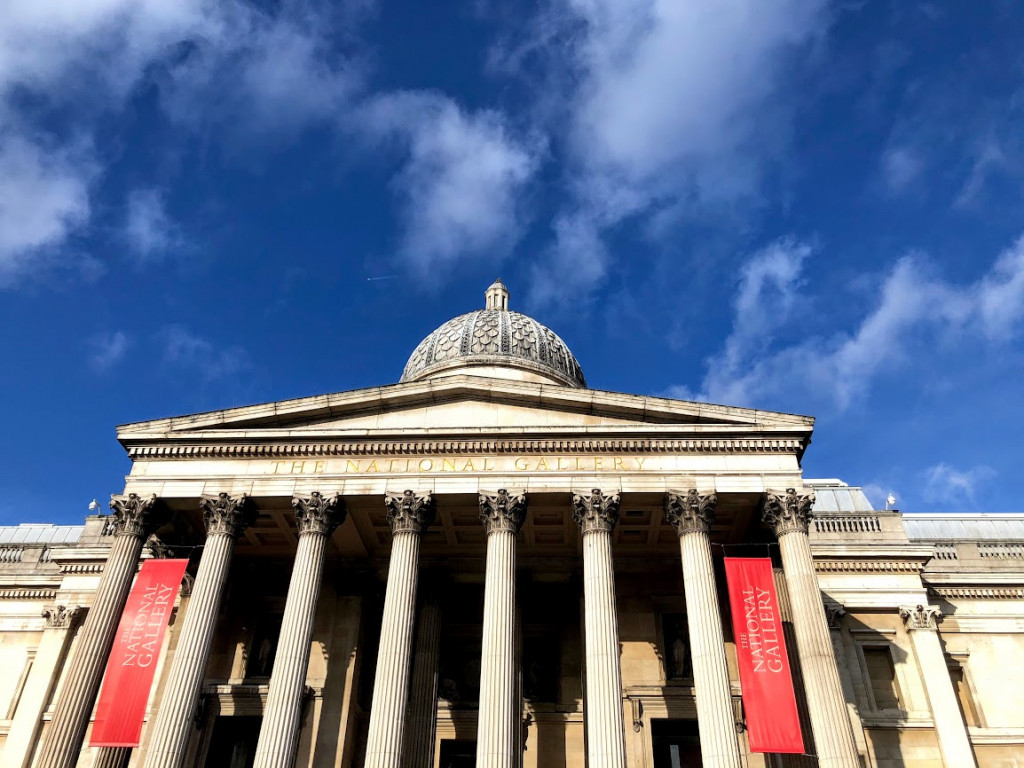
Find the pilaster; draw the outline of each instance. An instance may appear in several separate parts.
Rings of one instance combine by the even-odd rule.
[[[909,636],[931,709],[943,762],[946,768],[969,768],[977,765],[968,734],[948,671],[938,634],[938,623],[942,617],[941,609],[934,605],[901,606],[899,612]]]

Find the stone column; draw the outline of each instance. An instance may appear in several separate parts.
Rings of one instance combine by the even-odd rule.
[[[494,494],[479,494],[480,516],[487,533],[487,546],[476,764],[490,768],[517,768],[521,753],[519,727],[521,715],[516,657],[516,538],[526,515],[526,498],[524,493],[510,493],[503,489]]]
[[[254,761],[254,768],[289,768],[293,765],[299,736],[302,698],[305,687],[315,615],[321,586],[326,547],[331,534],[345,519],[347,512],[345,504],[339,495],[325,497],[315,490],[310,496],[292,498],[299,538],[264,713]]]
[[[115,536],[92,604],[81,630],[77,647],[70,661],[68,673],[60,690],[50,726],[46,733],[37,764],[41,768],[75,768],[107,660],[115,638],[118,624],[133,581],[144,541],[164,519],[155,496],[141,497],[133,493],[120,497],[113,497],[110,503],[114,518]]]
[[[364,768],[401,768],[402,758],[415,611],[419,552],[422,533],[434,519],[435,511],[432,494],[428,492],[418,493],[408,489],[401,495],[387,493],[385,499],[393,537],[373,693]]]
[[[977,765],[968,734],[950,677],[937,632],[937,623],[941,616],[940,607],[931,605],[904,606],[899,609],[912,643],[919,670],[924,683],[944,764],[948,768],[972,767]]]
[[[221,492],[217,497],[204,497],[201,502],[207,534],[191,595],[162,697],[159,702],[145,763],[146,768],[180,768],[185,755],[196,709],[236,538],[252,523],[257,513],[251,500],[245,493],[235,498]]]
[[[58,604],[44,609],[42,613],[45,623],[43,635],[23,686],[21,694],[4,747],[0,755],[0,765],[16,768],[28,768],[41,726],[42,716],[64,663],[79,618],[84,611],[79,606],[67,606]]]
[[[625,741],[620,659],[614,575],[611,545],[611,532],[619,518],[619,494],[604,495],[598,488],[589,493],[573,493],[573,517],[582,532],[584,559],[584,604],[586,688],[584,705],[587,733],[587,768],[625,768]]]
[[[92,768],[126,768],[129,764],[132,752],[132,748],[125,747],[119,748],[108,747],[98,749]]]
[[[700,494],[694,488],[684,492],[668,492],[665,502],[665,519],[676,528],[680,544],[691,657],[692,662],[702,760],[704,768],[740,768],[740,758],[719,604],[710,549],[709,528],[716,513],[717,494]]]
[[[774,531],[778,539],[793,616],[793,624],[819,765],[823,768],[859,768],[859,760],[853,737],[834,653],[823,607],[821,594],[815,573],[808,535],[808,530],[814,498],[813,493],[798,493],[792,487],[784,492],[767,491],[762,514],[763,521]]]
[[[420,608],[417,624],[410,696],[407,712],[407,723],[404,744],[404,759],[402,763],[404,768],[433,768],[436,735],[437,699],[438,694],[441,622],[441,610],[434,597],[428,597]]]

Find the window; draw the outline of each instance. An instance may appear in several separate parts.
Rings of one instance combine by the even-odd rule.
[[[862,650],[876,709],[902,709],[901,698],[891,651],[887,646],[863,646]]]
[[[271,673],[283,619],[282,614],[268,613],[257,618],[248,652],[245,674],[246,678],[259,677],[269,677]]]
[[[686,615],[679,613],[664,613],[662,617],[662,638],[664,653],[664,660],[665,674],[667,680],[677,680],[688,679],[692,677],[689,640]]]
[[[947,658],[947,665],[952,683],[960,706],[962,716],[966,725],[978,727],[982,725],[976,704],[972,695],[965,667],[965,659]]]

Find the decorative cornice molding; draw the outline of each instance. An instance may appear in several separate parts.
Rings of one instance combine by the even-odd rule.
[[[921,573],[925,568],[924,563],[917,561],[873,560],[822,560],[814,559],[815,571],[819,573]]]
[[[393,534],[410,532],[420,534],[434,521],[436,510],[433,494],[429,491],[418,492],[408,489],[399,494],[389,492],[385,494],[385,503],[387,507],[387,518]]]
[[[1017,600],[1024,599],[1024,587],[939,587],[933,586],[928,589],[936,595],[943,598],[976,599],[1006,599]]]
[[[937,630],[937,622],[941,620],[942,614],[940,607],[935,605],[919,605],[915,606],[900,606],[899,615],[903,620],[908,631],[917,630]]]
[[[258,513],[250,497],[244,493],[233,497],[224,491],[215,496],[203,496],[200,502],[200,507],[203,513],[207,536],[218,535],[225,535],[236,538],[250,525],[254,522]]]
[[[299,535],[314,534],[330,536],[336,528],[344,522],[347,516],[347,507],[343,498],[338,494],[327,497],[314,490],[308,497],[294,496],[291,501],[294,512]]]
[[[670,491],[666,494],[664,502],[664,515],[667,522],[673,526],[680,537],[688,533],[697,532],[707,533],[715,517],[717,505],[717,497],[716,493],[701,494],[695,489],[690,489],[686,491]]]
[[[773,490],[766,491],[762,507],[762,520],[779,538],[793,532],[807,534],[812,516],[812,509],[815,499],[814,493],[807,491],[797,492],[796,488],[787,488],[785,492]]]
[[[21,589],[16,588],[12,589],[0,589],[0,600],[47,600],[55,598],[57,594],[57,589],[37,588],[31,588]]]
[[[73,626],[76,619],[79,615],[84,613],[86,609],[76,605],[69,606],[58,604],[53,606],[48,606],[41,611],[41,615],[45,620],[45,627],[48,629],[68,629]]]
[[[748,453],[795,453],[804,450],[804,441],[796,438],[751,438],[728,439],[701,438],[687,439],[575,439],[493,440],[463,441],[453,440],[352,442],[354,443],[303,441],[274,444],[150,444],[129,446],[126,453],[134,460],[146,459],[217,458],[278,458],[332,456],[411,456],[437,454],[444,455],[478,455],[568,453],[650,454],[697,453],[725,454]]]
[[[605,494],[599,489],[593,489],[589,494],[583,492],[573,493],[572,517],[579,527],[583,535],[598,531],[605,532],[611,532],[618,521],[619,515],[620,497],[619,493]]]
[[[113,523],[115,535],[123,535],[134,536],[144,539],[156,529],[162,522],[163,517],[158,500],[155,494],[144,497],[133,492],[123,496],[112,496],[109,505],[114,517]]]
[[[484,525],[487,535],[499,531],[506,531],[514,534],[518,532],[522,526],[527,512],[527,500],[525,492],[521,491],[510,492],[505,489],[499,489],[495,494],[479,493],[480,518]]]
[[[90,574],[101,573],[104,569],[105,563],[60,563],[58,567],[61,574]]]

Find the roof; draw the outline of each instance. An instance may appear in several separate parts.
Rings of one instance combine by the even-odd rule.
[[[22,524],[15,526],[0,526],[0,545],[33,544],[58,544],[75,543],[80,539],[84,529],[83,525],[67,526],[58,526],[50,524]]]
[[[908,537],[912,539],[933,541],[940,540],[1024,540],[1024,514],[1014,513],[908,513],[903,515],[902,521]]]
[[[814,512],[868,512],[875,511],[875,507],[869,501],[862,488],[848,485],[839,480],[832,479],[820,480],[813,480],[805,479],[805,485],[814,489],[815,497]]]

